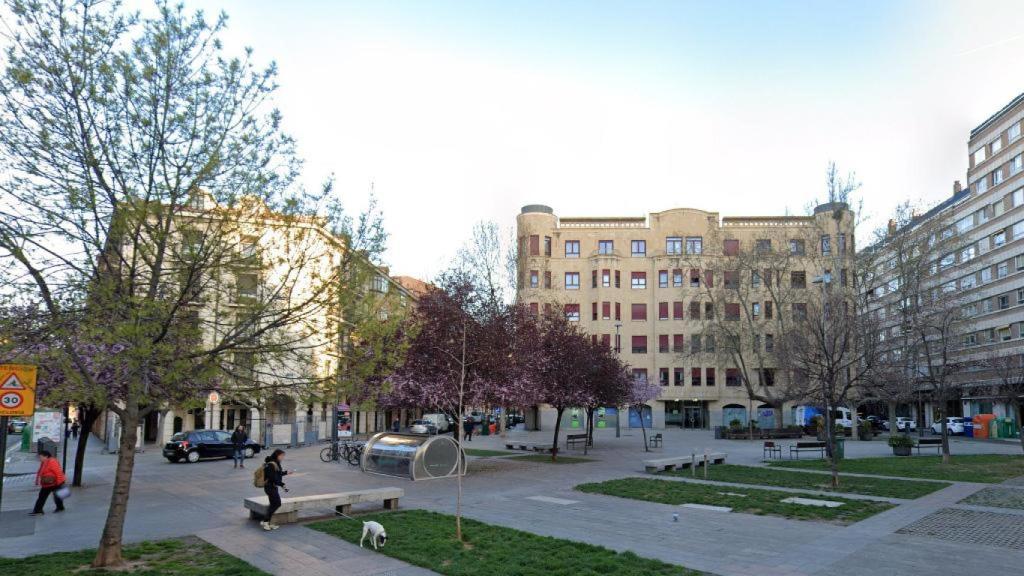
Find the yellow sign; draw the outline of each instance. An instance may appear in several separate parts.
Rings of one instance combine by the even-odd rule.
[[[0,364],[0,416],[32,416],[35,408],[35,395],[37,367],[33,365],[11,364]]]

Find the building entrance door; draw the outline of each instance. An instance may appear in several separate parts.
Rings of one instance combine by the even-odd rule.
[[[703,429],[707,427],[706,409],[702,402],[683,402],[683,413],[682,424],[683,428],[692,429]]]

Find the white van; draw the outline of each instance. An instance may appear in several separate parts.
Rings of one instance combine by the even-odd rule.
[[[446,414],[440,413],[432,413],[430,414],[424,414],[421,419],[426,420],[434,424],[437,428],[438,433],[445,433],[451,430],[452,423],[450,418]]]

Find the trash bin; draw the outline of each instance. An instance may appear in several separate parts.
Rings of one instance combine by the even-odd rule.
[[[973,423],[969,419],[965,418],[963,423],[964,433],[964,437],[973,437]]]
[[[845,437],[839,436],[834,439],[835,443],[834,456],[836,460],[840,460],[844,459],[845,447]]]

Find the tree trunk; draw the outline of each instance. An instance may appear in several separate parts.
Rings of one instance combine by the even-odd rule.
[[[138,408],[130,402],[120,416],[121,433],[113,488],[106,520],[97,552],[92,564],[94,568],[123,566],[122,549],[123,532],[129,497],[135,457],[135,450],[139,420]]]
[[[498,417],[498,426],[499,436],[503,439],[507,438],[506,423],[507,418],[508,420],[509,410],[507,407],[502,407],[501,412]]]
[[[1018,400],[1014,400],[1012,403],[1016,410],[1018,418],[1017,422],[1019,427],[1018,433],[1021,446],[1023,452],[1024,450],[1024,405]]]
[[[838,463],[835,451],[836,447],[835,436],[835,425],[832,413],[835,406],[827,405],[825,411],[825,428],[827,447],[827,453],[829,460],[829,467],[831,475],[831,484],[833,488],[839,488]]]
[[[90,405],[90,406],[78,409],[82,419],[81,424],[80,436],[76,448],[72,485],[79,488],[82,484],[82,479],[84,464],[88,441],[91,434],[91,430],[100,414],[100,410]]]
[[[649,452],[649,446],[646,434],[646,430],[643,415],[643,405],[641,405],[637,410],[639,418],[641,425],[643,440],[645,452]]]
[[[897,403],[894,401],[888,401],[888,413],[889,429],[890,435],[896,433],[896,413]]]
[[[778,404],[771,404],[774,410],[774,417],[775,427],[781,431],[784,427],[784,418],[783,403],[779,402]]]
[[[558,449],[558,441],[561,421],[564,410],[564,408],[556,408],[556,421],[554,429],[554,435],[552,449],[551,454],[553,462],[556,461],[556,457]]]
[[[939,409],[939,413],[941,425],[942,447],[942,464],[945,465],[951,463],[951,457],[949,443],[949,438],[946,414],[946,408],[945,403],[941,403]]]

